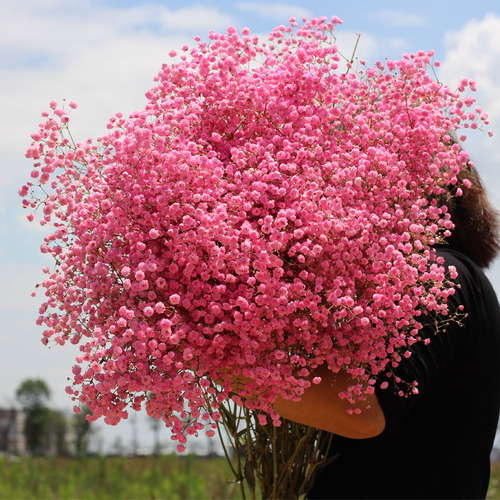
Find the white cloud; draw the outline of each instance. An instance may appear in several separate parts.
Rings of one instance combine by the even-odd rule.
[[[199,5],[173,11],[170,11],[166,9],[162,9],[159,13],[158,18],[165,29],[181,29],[184,31],[206,31],[208,27],[211,30],[224,30],[235,21],[231,16],[211,7]]]
[[[235,22],[231,16],[212,7],[197,5],[176,10],[156,4],[146,4],[141,7],[109,9],[89,0],[80,2],[53,0],[43,4],[43,10],[37,0],[24,0],[20,2],[0,2],[0,79],[2,90],[0,97],[0,113],[4,118],[0,123],[0,151],[11,158],[19,158],[18,168],[13,168],[12,162],[0,161],[0,189],[17,185],[27,176],[29,165],[22,159],[31,134],[40,120],[40,113],[52,98],[76,100],[81,106],[74,114],[72,129],[80,141],[103,133],[109,117],[119,111],[126,113],[142,108],[145,102],[144,93],[153,86],[153,78],[167,59],[170,49],[179,49],[183,44],[194,45],[193,37],[196,33],[205,38],[210,29],[224,29]]]
[[[473,159],[475,159],[488,187],[495,204],[500,207],[500,173],[498,167],[500,163],[500,64],[500,17],[489,13],[482,21],[472,20],[467,23],[458,31],[447,33],[445,38],[446,52],[439,73],[440,79],[454,89],[461,78],[476,79],[478,91],[475,95],[478,104],[489,114],[491,126],[496,132],[496,136],[488,141],[484,134],[472,134],[464,145],[470,152]]]
[[[397,54],[397,57],[400,58],[402,54],[410,50],[411,44],[409,40],[405,38],[401,37],[392,37],[390,38],[384,39],[384,47],[388,47],[387,48],[388,53],[393,54]]]
[[[308,9],[299,6],[282,3],[249,2],[248,2],[236,3],[236,7],[244,11],[250,12],[264,18],[273,18],[283,22],[288,22],[290,17],[295,17],[299,20],[305,17],[309,18],[313,17],[312,12]]]
[[[0,405],[6,404],[13,395],[17,386],[21,380],[31,377],[40,377],[45,379],[54,390],[54,403],[58,406],[70,407],[70,400],[65,394],[66,379],[71,373],[71,367],[78,352],[76,347],[70,345],[51,349],[43,346],[41,342],[42,334],[42,328],[35,324],[38,308],[42,301],[42,296],[33,299],[30,294],[34,287],[35,280],[42,278],[41,269],[32,263],[14,263],[10,262],[0,265],[1,282],[5,285],[0,289],[0,312],[3,318],[0,330],[0,341],[3,347],[1,364],[3,382],[0,394]]]
[[[445,60],[442,65],[441,72],[444,78],[451,83],[456,84],[461,78],[466,77],[477,80],[481,98],[488,102],[488,108],[491,116],[500,119],[500,101],[498,97],[500,85],[500,66],[498,62],[500,58],[500,17],[490,14],[481,21],[471,20],[459,31],[447,33],[445,38],[446,52]]]
[[[30,141],[30,136],[41,119],[40,115],[52,98],[74,100],[81,105],[72,115],[72,131],[77,141],[104,133],[107,121],[117,111],[128,113],[143,107],[145,102],[144,93],[154,85],[153,79],[163,63],[169,60],[168,54],[171,49],[179,49],[183,44],[194,45],[193,36],[199,34],[204,39],[210,29],[225,29],[235,21],[226,13],[207,6],[194,6],[176,10],[160,5],[147,4],[136,8],[105,8],[96,0],[26,0],[10,2],[0,0],[0,175],[0,212],[2,216],[0,246],[0,280],[3,284],[0,300],[3,321],[0,336],[3,347],[0,372],[5,383],[0,393],[0,404],[10,403],[14,389],[24,377],[39,376],[47,380],[54,393],[53,401],[58,405],[69,407],[70,403],[63,390],[73,362],[74,354],[72,347],[46,349],[40,342],[42,329],[35,324],[39,299],[31,299],[30,293],[35,283],[44,277],[40,270],[46,263],[38,253],[43,231],[33,223],[28,237],[22,230],[25,214],[15,193],[20,185],[29,179],[30,163],[24,157],[24,152]]]
[[[345,59],[350,60],[354,55],[354,59],[369,61],[377,54],[379,45],[376,39],[367,33],[361,33],[361,34],[350,31],[343,31],[342,26],[336,28],[335,33],[335,41],[339,52]]]
[[[425,19],[423,16],[409,12],[405,12],[394,9],[388,10],[381,10],[373,13],[373,17],[378,21],[389,27],[422,27],[425,23]]]

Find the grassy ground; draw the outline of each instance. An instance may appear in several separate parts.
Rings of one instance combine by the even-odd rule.
[[[490,484],[487,497],[489,499],[500,499],[500,462],[493,462],[492,465],[492,470]]]
[[[0,459],[0,499],[77,499],[81,500],[108,499],[163,499],[167,500],[196,499],[232,499],[241,498],[238,485],[225,481],[231,475],[224,458],[206,459],[189,456],[182,458],[175,456],[166,456],[157,458],[150,457],[140,458],[100,457],[81,459],[47,458],[25,458],[14,460]]]
[[[201,499],[234,500],[242,498],[238,484],[225,481],[232,476],[224,458],[207,459],[191,456],[181,458],[174,456],[165,456],[157,458],[149,457],[140,458],[100,457],[80,459],[48,458],[30,458],[12,459],[0,458],[0,499],[10,500],[25,499],[41,499],[45,500],[60,499],[82,500],[107,499],[176,500]],[[492,463],[492,477],[487,499],[500,499],[500,462]]]

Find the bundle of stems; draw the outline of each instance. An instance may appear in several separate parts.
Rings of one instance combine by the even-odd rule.
[[[242,498],[260,498],[272,500],[304,498],[311,486],[317,468],[335,459],[335,455],[330,455],[333,434],[284,419],[279,427],[270,422],[262,425],[259,419],[260,410],[254,410],[232,403],[227,403],[219,407],[221,418],[218,424],[219,437],[226,457],[234,475],[234,481],[240,484]]]

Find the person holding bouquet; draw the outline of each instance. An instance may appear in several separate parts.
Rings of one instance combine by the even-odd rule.
[[[462,320],[448,322],[445,331],[436,333],[437,318],[431,318],[423,328],[424,339],[410,347],[411,355],[402,360],[389,377],[380,376],[374,393],[367,397],[367,408],[359,413],[348,413],[349,403],[336,395],[352,384],[352,377],[343,371],[336,374],[327,369],[319,369],[315,375],[323,378],[319,385],[312,384],[298,403],[280,399],[275,405],[275,410],[286,418],[335,433],[332,447],[334,459],[318,471],[308,498],[485,498],[488,487],[490,471],[490,455],[496,431],[500,404],[500,310],[495,293],[483,271],[497,255],[500,245],[498,216],[488,201],[478,174],[474,168],[465,172],[472,185],[461,196],[452,200],[449,207],[455,227],[449,239],[437,249],[437,255],[444,258],[445,266],[453,266],[457,269],[456,292],[449,299],[450,310],[459,311],[463,305]],[[410,381],[418,381],[418,391],[408,394],[402,387]]]
[[[490,264],[499,250],[498,221],[467,155],[449,133],[456,130],[462,143],[469,131],[488,126],[488,118],[472,97],[476,82],[463,78],[453,90],[433,77],[439,64],[430,50],[371,65],[344,56],[336,45],[335,31],[341,19],[321,17],[274,28],[265,41],[232,27],[171,55],[173,62],[161,66],[144,108],[126,117],[120,112],[110,119],[105,136],[76,143],[69,129],[70,113],[78,105],[51,103],[25,155],[34,162],[30,178],[19,190],[28,218],[52,229],[40,247],[55,263],[44,267],[44,299],[36,322],[44,328],[42,342],[80,345],[67,392],[75,403],[89,406],[91,421],[102,417],[111,426],[142,408],[165,423],[183,453],[188,436],[220,434],[223,447],[226,434],[236,452],[235,480],[245,489],[269,499],[296,498],[307,493],[311,498],[477,498],[486,495],[489,473],[489,456],[496,429],[500,396],[500,314],[497,299],[482,269]],[[321,438],[334,436],[329,460]]]

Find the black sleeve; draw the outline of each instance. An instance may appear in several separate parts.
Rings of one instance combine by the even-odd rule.
[[[427,316],[420,321],[424,326],[421,331],[422,340],[407,349],[412,353],[408,359],[404,357],[397,367],[388,369],[380,377],[376,389],[376,393],[386,419],[386,428],[391,428],[420,400],[425,397],[426,392],[448,367],[466,348],[471,335],[471,316],[474,316],[475,302],[480,294],[480,284],[477,277],[480,272],[471,261],[456,252],[447,251],[438,251],[438,255],[445,258],[444,267],[455,266],[459,276],[455,279],[455,294],[448,297],[448,308],[451,316],[458,312],[460,321],[450,321],[436,333],[436,322],[445,318]],[[413,381],[417,382],[418,394],[413,394],[409,386]],[[387,388],[381,390],[380,386],[385,380],[388,384]],[[459,310],[460,305],[464,306],[463,311]],[[394,379],[402,379],[399,383]],[[427,337],[428,343],[423,342]],[[400,395],[401,390],[405,395]],[[392,374],[388,375],[391,370]]]

